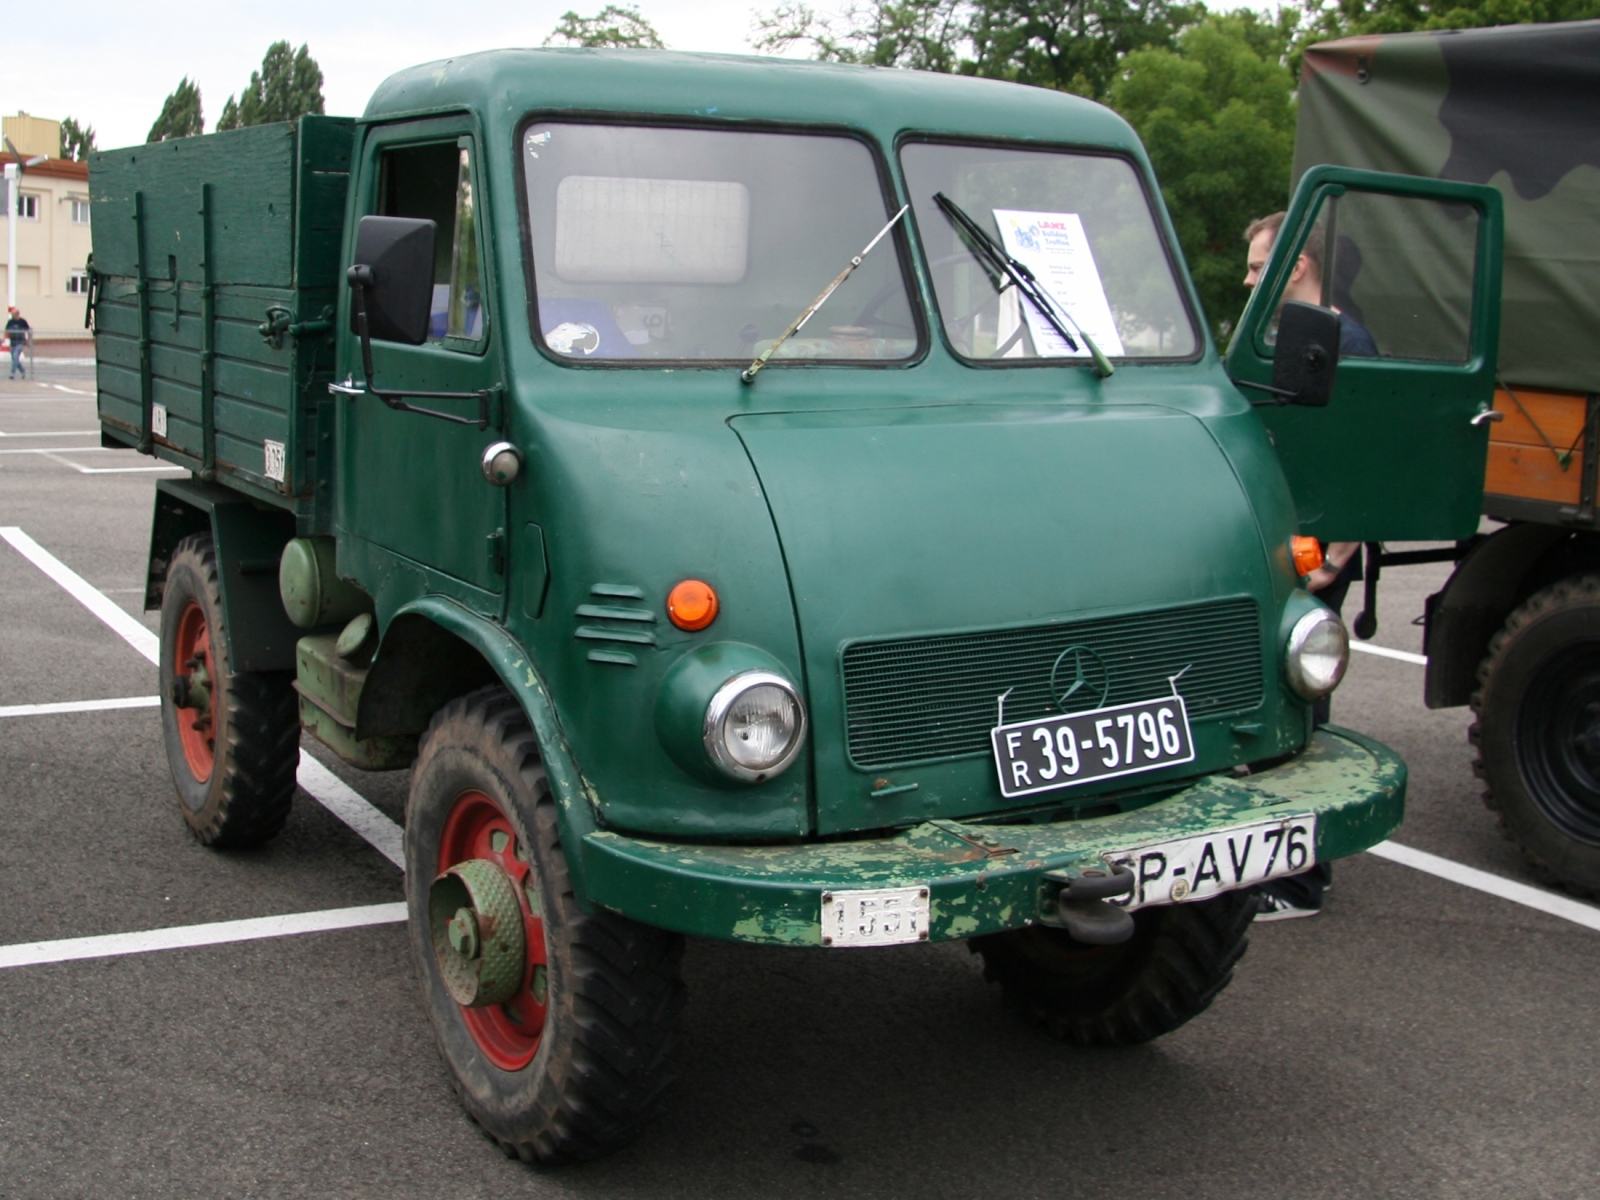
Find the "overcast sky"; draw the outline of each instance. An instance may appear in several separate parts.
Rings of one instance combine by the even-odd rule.
[[[327,112],[358,116],[376,85],[394,70],[479,49],[540,45],[567,9],[593,15],[606,0],[474,0],[470,2],[278,0],[270,4],[181,0],[146,5],[102,0],[50,0],[9,11],[0,61],[0,113],[26,112],[56,120],[68,115],[95,128],[100,149],[143,142],[166,97],[185,74],[199,82],[207,131],[211,130],[229,94],[239,92],[273,40],[307,43],[323,72]],[[773,6],[765,0],[641,0],[640,8],[672,49],[749,53],[748,36],[753,10]]]

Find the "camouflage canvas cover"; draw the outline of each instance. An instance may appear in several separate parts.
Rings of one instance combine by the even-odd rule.
[[[1505,245],[1500,375],[1509,384],[1565,390],[1600,391],[1600,48],[1600,21],[1458,31],[1353,37],[1312,46],[1304,57],[1294,171],[1295,182],[1313,165],[1327,163],[1497,186],[1505,200]],[[1399,250],[1422,258],[1434,252],[1423,239]],[[1409,268],[1424,276],[1428,265],[1420,260]]]

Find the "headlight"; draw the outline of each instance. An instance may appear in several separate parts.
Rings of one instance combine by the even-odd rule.
[[[1288,681],[1296,693],[1308,701],[1318,700],[1335,689],[1341,680],[1348,662],[1349,638],[1342,620],[1329,609],[1319,606],[1298,618],[1289,635],[1285,663]]]
[[[797,756],[803,742],[806,723],[804,709],[792,685],[781,676],[771,672],[756,670],[739,674],[717,689],[706,709],[703,730],[704,747],[713,762],[730,777],[750,782],[760,782],[785,770]]]

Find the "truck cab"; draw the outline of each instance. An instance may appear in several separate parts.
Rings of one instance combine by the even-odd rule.
[[[181,810],[202,840],[226,847],[270,837],[287,814],[294,727],[365,769],[411,768],[406,887],[425,1005],[467,1110],[507,1149],[544,1162],[596,1154],[632,1134],[655,1106],[668,1073],[682,935],[843,952],[966,939],[1013,1006],[1057,1035],[1086,1045],[1143,1042],[1203,1012],[1242,955],[1258,883],[1373,846],[1401,821],[1406,770],[1388,748],[1310,715],[1344,673],[1345,627],[1303,587],[1316,555],[1295,500],[1318,467],[1315,438],[1360,445],[1365,395],[1421,370],[1458,404],[1492,391],[1498,196],[1467,184],[1427,183],[1404,198],[1470,210],[1461,356],[1438,368],[1380,359],[1338,379],[1338,306],[1281,306],[1282,277],[1332,195],[1394,195],[1391,177],[1333,172],[1303,187],[1226,367],[1207,331],[1143,148],[1119,116],[1073,96],[976,79],[772,60],[571,50],[489,52],[402,71],[379,88],[360,121],[216,135],[176,151],[206,204],[236,205],[230,239],[270,236],[225,171],[249,135],[287,148],[289,254],[273,283],[166,272],[165,174],[101,154],[94,202],[137,214],[138,246],[96,246],[105,436],[192,466],[192,479],[159,485],[148,603],[163,610],[163,713]],[[162,382],[192,354],[198,388]],[[244,314],[273,302],[255,341]]]

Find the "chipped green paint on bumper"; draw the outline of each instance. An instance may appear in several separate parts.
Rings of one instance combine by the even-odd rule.
[[[1277,816],[1316,814],[1318,861],[1356,854],[1388,836],[1402,820],[1407,770],[1398,755],[1383,745],[1341,728],[1320,729],[1306,752],[1282,766],[1244,778],[1215,775],[1148,807],[1111,816],[1041,825],[995,825],[933,821],[886,838],[774,846],[693,845],[636,839],[603,830],[587,834],[582,847],[589,900],[646,923],[699,936],[769,944],[819,946],[821,895],[832,890],[928,886],[931,890],[931,940],[953,940],[1018,927],[1038,916],[1042,874],[1049,870],[1098,866],[1102,855],[1172,838],[1202,834]]]

